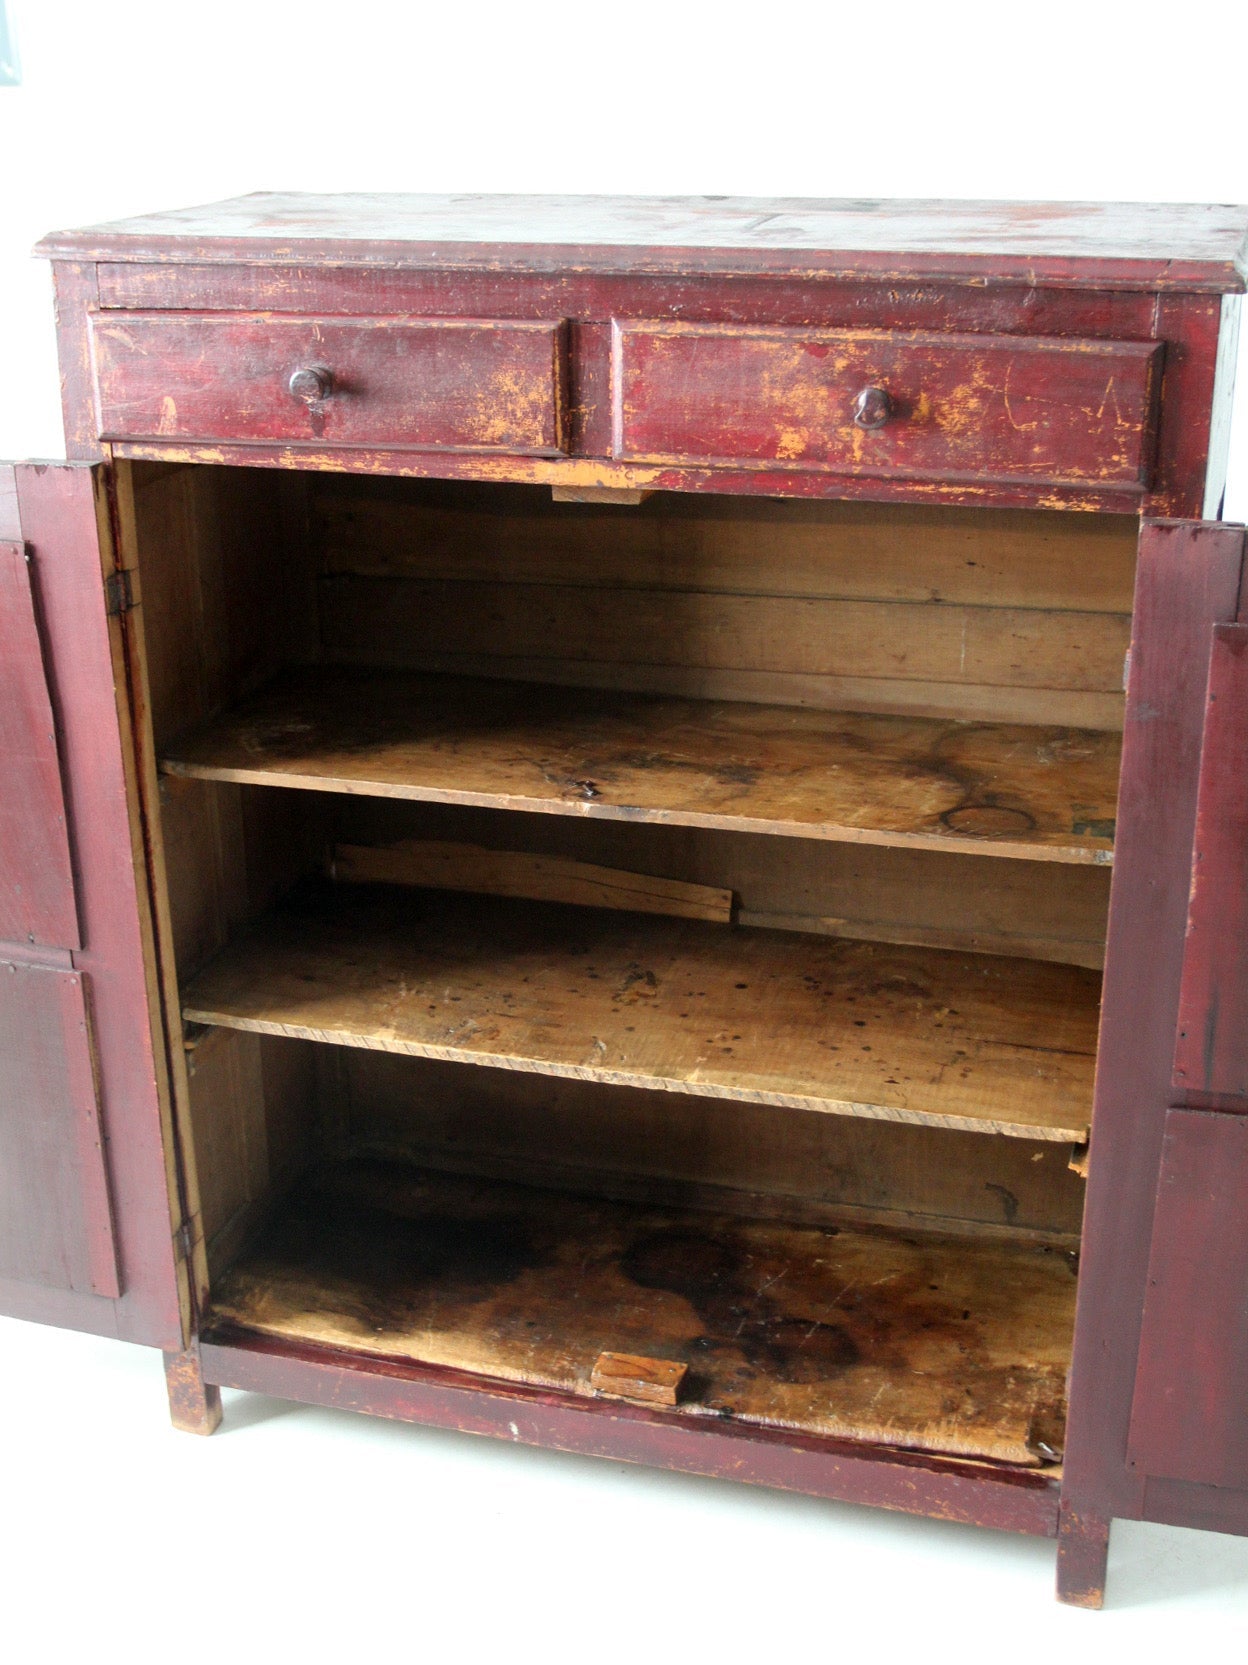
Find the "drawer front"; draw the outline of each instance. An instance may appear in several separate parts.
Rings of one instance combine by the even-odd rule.
[[[614,329],[614,447],[620,459],[659,462],[699,462],[914,478],[1141,489],[1149,484],[1162,347],[1160,343],[874,331],[748,330],[712,325],[617,322]]]
[[[475,319],[285,317],[257,314],[131,312],[95,314],[90,321],[99,435],[102,439],[306,443],[322,446],[380,446],[554,455],[565,448],[565,324],[558,322]]]

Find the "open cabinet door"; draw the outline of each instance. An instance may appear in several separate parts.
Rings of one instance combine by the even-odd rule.
[[[134,598],[126,579],[114,573],[105,473],[99,466],[0,464],[0,1311],[175,1349],[182,1345],[181,1272],[171,1221],[168,1101],[134,776],[121,615]]]
[[[1243,616],[1244,528],[1219,524],[1164,522],[1145,526],[1140,539],[1089,1176],[1083,1236],[1059,1550],[1059,1588],[1069,1601],[1097,1601],[1109,1520],[1119,1516],[1248,1532],[1248,1115],[1248,1004],[1248,654]]]

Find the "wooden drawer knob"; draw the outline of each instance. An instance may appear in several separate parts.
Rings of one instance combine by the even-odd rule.
[[[288,389],[292,397],[310,406],[327,400],[333,393],[333,373],[326,365],[299,366],[292,372],[288,384]]]
[[[858,427],[869,430],[879,429],[887,423],[893,411],[892,401],[886,390],[879,387],[867,387],[858,394],[853,407],[853,421]]]

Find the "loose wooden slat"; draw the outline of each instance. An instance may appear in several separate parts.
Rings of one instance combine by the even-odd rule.
[[[673,1417],[728,1417],[740,1423],[1039,1467],[1061,1451],[1076,1283],[1067,1256],[1043,1246],[746,1221],[729,1214],[621,1204],[388,1164],[328,1169],[300,1189],[266,1236],[216,1289],[208,1333],[250,1332],[380,1357],[447,1366],[487,1377],[590,1396],[593,1367],[604,1349],[672,1360],[689,1368]]]
[[[813,712],[459,679],[309,670],[286,674],[266,691],[165,753],[166,772],[210,779],[626,820],[642,820],[1081,863],[1111,861],[1118,750],[1115,737],[1091,731]]]
[[[673,1405],[677,1403],[681,1385],[688,1372],[688,1364],[676,1361],[605,1351],[597,1358],[590,1375],[590,1385],[596,1391],[605,1395],[642,1403]]]
[[[183,1015],[192,1021],[415,1055],[759,1103],[1077,1143],[1088,1135],[1100,978],[1079,968],[760,931],[734,931],[700,922],[617,916],[586,909],[378,887],[312,889],[223,952],[186,989]]]
[[[555,902],[728,923],[734,902],[730,890],[633,873],[563,858],[437,840],[410,840],[385,847],[336,844],[332,857],[334,879],[356,883],[380,882]]]

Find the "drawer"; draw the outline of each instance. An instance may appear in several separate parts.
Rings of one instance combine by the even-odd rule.
[[[560,321],[378,317],[319,317],[179,312],[103,312],[90,318],[99,437],[116,440],[275,442],[557,455],[565,449],[565,325]]]
[[[854,330],[836,331],[617,321],[613,329],[614,454],[622,460],[718,464],[916,478],[1143,490],[1151,470],[1162,343]]]

